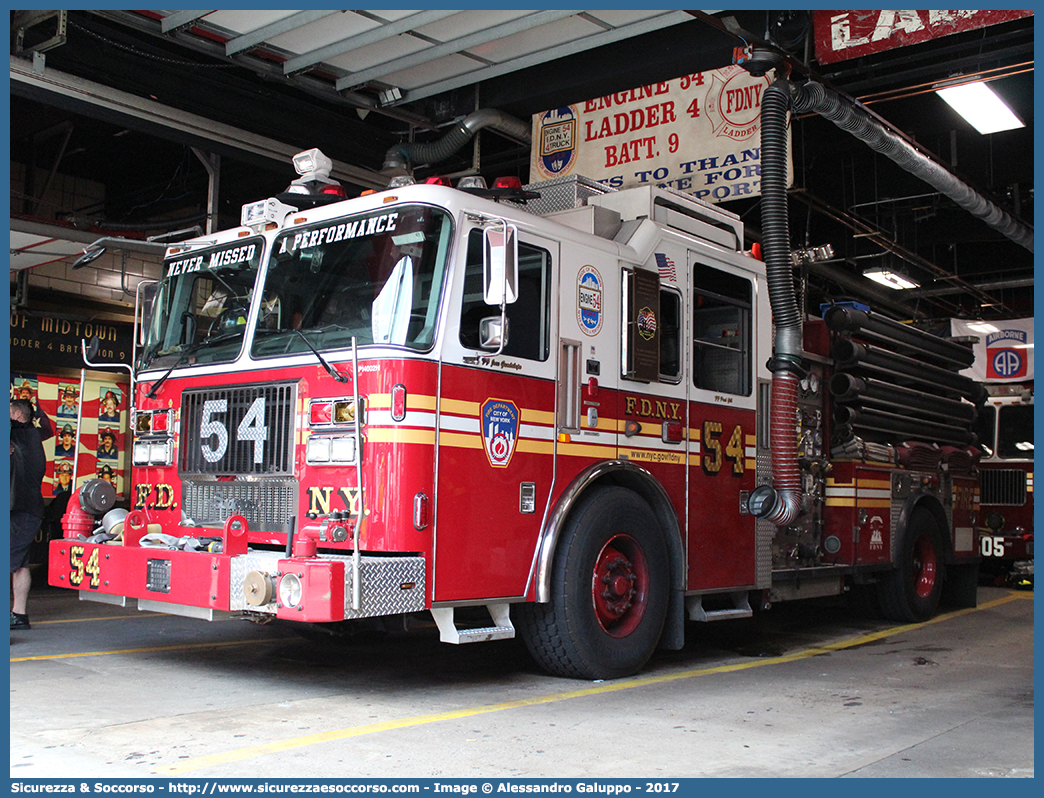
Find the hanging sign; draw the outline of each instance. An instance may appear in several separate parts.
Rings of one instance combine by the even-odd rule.
[[[813,28],[816,56],[820,64],[832,63],[922,42],[965,31],[1005,22],[1034,14],[1031,10],[818,10],[813,12]]]
[[[1007,320],[995,320],[988,322],[951,319],[951,333],[955,336],[973,336],[979,338],[978,343],[973,346],[976,357],[972,367],[960,372],[980,382],[1026,382],[1034,379],[1033,358],[1034,347],[1032,318]]]
[[[729,66],[611,94],[534,115],[530,179],[533,183],[570,175],[582,175],[618,189],[650,184],[672,188],[713,203],[759,195],[761,176],[760,112],[762,96],[771,79],[752,76],[740,66]]]

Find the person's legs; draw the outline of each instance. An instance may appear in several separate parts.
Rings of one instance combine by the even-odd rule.
[[[26,610],[32,577],[28,566],[31,546],[36,533],[40,526],[40,517],[25,513],[12,513],[10,526],[11,576],[13,600],[11,610],[11,628],[30,628]]]
[[[18,615],[27,615],[27,603],[31,582],[31,574],[28,567],[21,567],[12,574],[12,583],[13,601],[11,611]]]

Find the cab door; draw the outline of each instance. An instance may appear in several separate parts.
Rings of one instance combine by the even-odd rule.
[[[689,250],[689,263],[690,423],[693,440],[689,466],[689,590],[707,590],[754,586],[756,579],[755,519],[745,511],[742,500],[756,485],[755,379],[757,358],[757,279],[753,274],[704,252]]]
[[[433,598],[436,602],[523,596],[553,478],[558,330],[552,307],[558,288],[559,244],[524,232],[519,235],[519,276],[517,301],[506,306],[508,339],[501,353],[481,347],[480,330],[483,318],[500,317],[500,307],[485,304],[483,297],[483,229],[478,224],[464,229],[450,292],[438,407]]]

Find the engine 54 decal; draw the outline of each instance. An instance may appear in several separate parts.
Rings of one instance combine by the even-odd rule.
[[[598,271],[591,266],[585,266],[579,273],[577,283],[577,316],[581,331],[586,335],[593,336],[598,333],[602,325],[602,308],[603,284]]]
[[[577,158],[577,106],[567,106],[549,111],[541,115],[534,116],[534,132],[533,137],[536,169],[545,180],[569,174]]]
[[[497,399],[488,399],[482,404],[481,411],[484,449],[491,466],[498,468],[503,468],[509,465],[516,445],[519,422],[519,410],[513,402]]]

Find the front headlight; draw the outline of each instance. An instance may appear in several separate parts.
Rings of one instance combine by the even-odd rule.
[[[331,439],[324,437],[313,435],[308,439],[306,450],[306,461],[309,463],[329,463],[331,454]]]
[[[294,574],[285,574],[279,582],[278,593],[280,602],[283,606],[291,608],[297,607],[300,603],[303,592],[303,587],[300,578]]]
[[[133,446],[133,465],[148,465],[150,458],[150,444],[147,442],[135,442]]]

